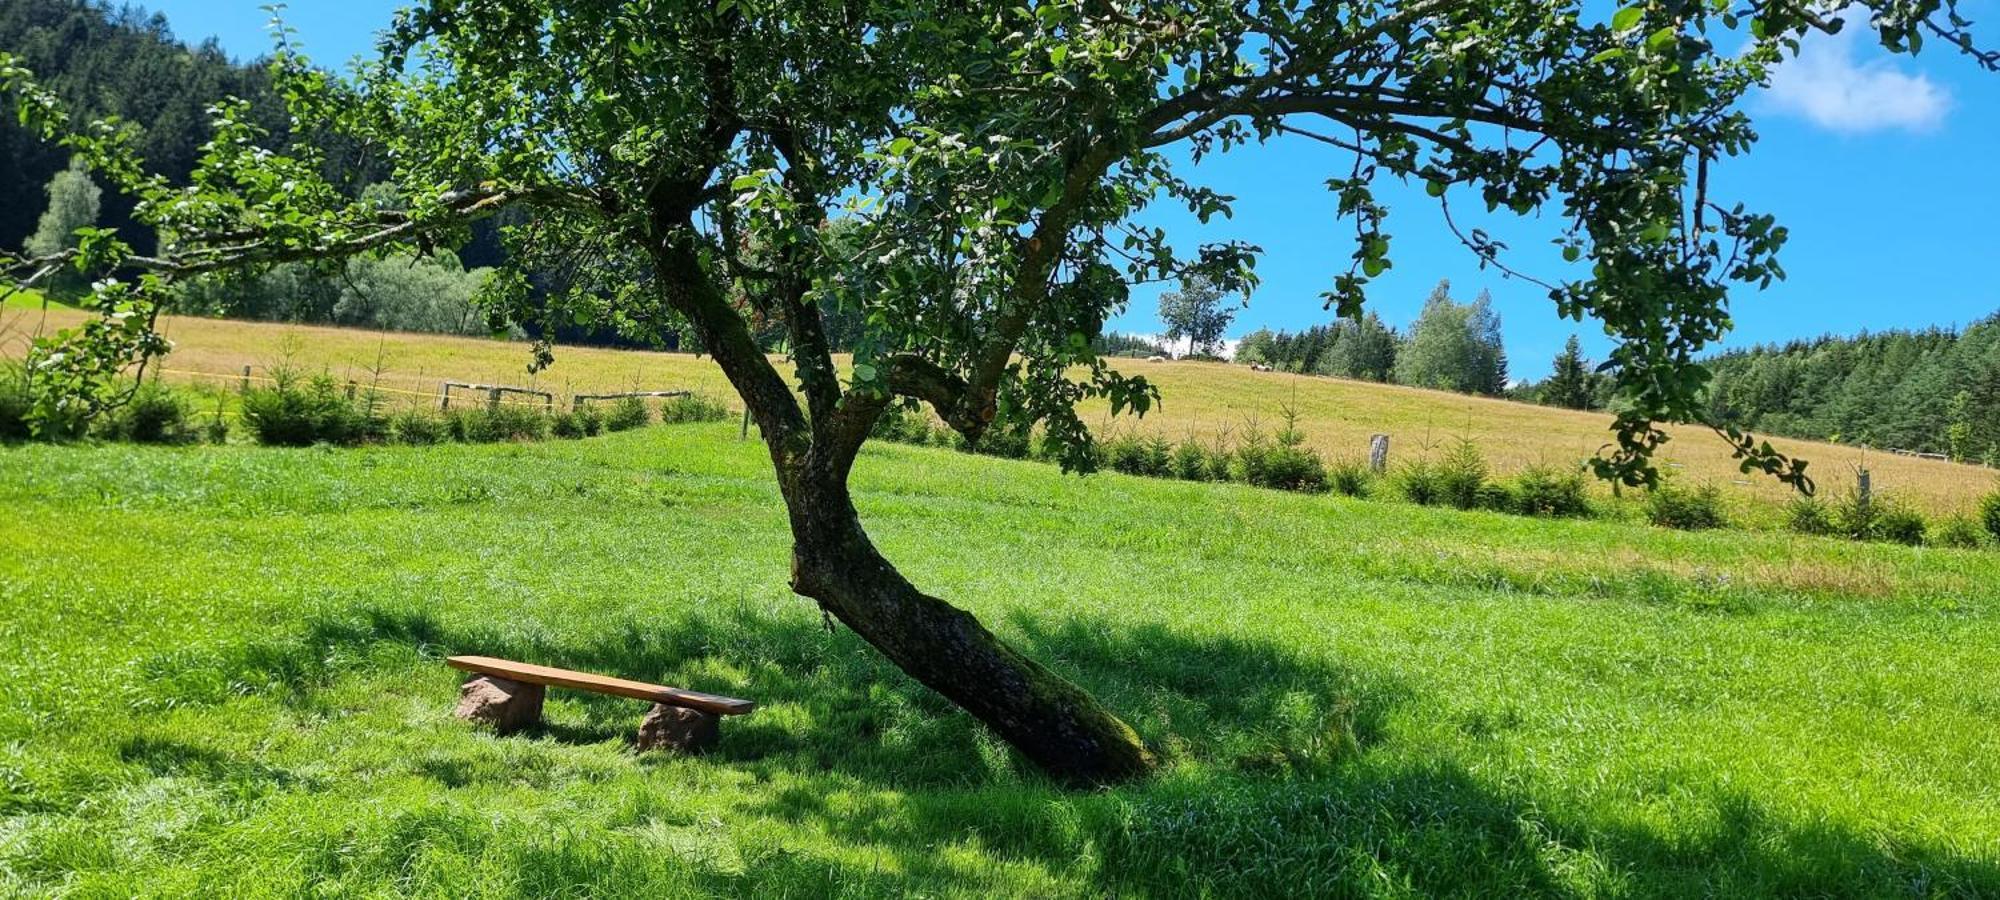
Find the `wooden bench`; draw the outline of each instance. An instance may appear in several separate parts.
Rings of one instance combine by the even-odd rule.
[[[484,656],[453,656],[446,659],[448,665],[474,674],[461,689],[461,698],[455,713],[460,718],[488,723],[503,735],[539,724],[547,685],[644,700],[655,704],[640,726],[636,743],[639,749],[669,749],[695,753],[711,748],[719,736],[719,717],[748,714],[756,708],[752,701],[599,675]]]

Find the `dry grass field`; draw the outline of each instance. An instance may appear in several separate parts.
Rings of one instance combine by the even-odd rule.
[[[1093,424],[1174,438],[1275,430],[1284,404],[1296,410],[1309,443],[1330,459],[1363,455],[1371,433],[1391,434],[1392,460],[1441,451],[1462,438],[1476,442],[1497,471],[1505,473],[1536,463],[1566,465],[1588,456],[1609,440],[1606,416],[1414,388],[1252,370],[1222,363],[1132,361],[1121,365],[1128,373],[1143,374],[1160,386],[1164,403],[1143,419],[1110,419],[1102,405],[1085,409]],[[433,403],[443,380],[514,385],[565,394],[638,389],[692,389],[734,401],[727,384],[713,362],[695,355],[558,347],[554,366],[534,376],[526,372],[526,344],[483,339],[178,317],[165,320],[164,330],[176,346],[164,365],[169,379],[231,384],[247,364],[259,375],[282,365],[378,385],[403,403]],[[1855,465],[1869,467],[1876,490],[1900,497],[1935,515],[1966,512],[2000,483],[2000,471],[1849,446],[1773,438],[1773,445],[1810,460],[1823,491],[1839,492],[1853,485]],[[1677,478],[1720,485],[1753,521],[1773,519],[1788,490],[1770,480],[1740,475],[1722,440],[1699,429],[1683,428],[1664,455]],[[9,304],[0,352],[18,357],[22,336],[39,324],[40,312]],[[52,309],[43,328],[60,328],[80,320],[80,312]]]

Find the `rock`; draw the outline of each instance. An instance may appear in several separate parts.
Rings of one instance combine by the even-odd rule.
[[[657,703],[643,721],[637,733],[636,748],[641,751],[654,750],[671,750],[686,753],[701,753],[713,748],[719,739],[719,717],[702,711]]]
[[[540,721],[546,690],[543,685],[519,682],[488,675],[475,675],[462,686],[460,700],[454,714],[459,718],[491,725],[502,735],[537,725]]]

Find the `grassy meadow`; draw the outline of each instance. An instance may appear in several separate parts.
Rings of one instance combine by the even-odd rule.
[[[1143,419],[1111,419],[1102,404],[1085,406],[1086,418],[1111,431],[1141,432],[1168,437],[1238,435],[1255,426],[1269,436],[1278,426],[1281,405],[1293,406],[1309,445],[1329,460],[1364,456],[1370,434],[1391,434],[1392,461],[1441,455],[1460,439],[1473,440],[1498,473],[1507,474],[1537,463],[1563,467],[1593,454],[1609,440],[1609,416],[1408,387],[1275,373],[1216,363],[1129,360],[1120,368],[1150,378],[1162,388],[1163,405]],[[536,376],[527,375],[528,345],[503,341],[169,316],[162,329],[177,345],[162,365],[170,379],[233,387],[245,364],[261,373],[278,364],[379,385],[398,403],[434,404],[442,380],[529,386],[562,394],[642,389],[692,389],[733,400],[730,388],[712,361],[695,355],[559,347],[555,365]],[[1907,501],[1933,517],[1963,514],[2000,485],[2000,471],[1818,442],[1773,438],[1775,447],[1808,458],[1825,494],[1837,494],[1853,485],[1856,464],[1871,468],[1876,491]],[[1662,456],[1672,474],[1690,483],[1713,483],[1722,489],[1735,519],[1751,524],[1774,525],[1790,491],[1770,479],[1740,474],[1724,441],[1702,430],[1680,428]],[[21,308],[7,314],[16,336],[31,331],[41,314]],[[47,328],[74,324],[84,313],[60,308],[49,313]],[[20,355],[5,339],[6,320],[0,318],[0,355]]]
[[[854,476],[870,531],[916,583],[958,603],[1122,712],[1167,761],[1155,780],[1097,792],[1063,792],[786,589],[786,525],[762,449],[724,424],[656,427],[580,441],[355,450],[36,445],[0,450],[0,892],[81,896],[1343,896],[1994,896],[2000,880],[2000,555],[1745,532],[1682,533],[1606,521],[1558,521],[1117,476],[1065,477],[1053,467],[896,445],[870,445]],[[440,659],[458,651],[530,659],[757,699],[758,712],[726,723],[717,753],[693,759],[630,751],[641,703],[552,690],[545,730],[501,739],[450,717],[459,678]]]

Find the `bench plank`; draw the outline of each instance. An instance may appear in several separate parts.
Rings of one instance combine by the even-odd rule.
[[[446,659],[448,665],[461,670],[496,676],[515,681],[561,687],[614,695],[699,710],[719,715],[741,715],[754,711],[755,703],[751,701],[569,670],[482,656],[453,656]]]

